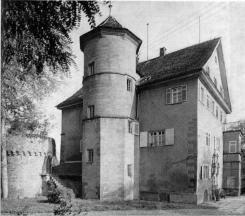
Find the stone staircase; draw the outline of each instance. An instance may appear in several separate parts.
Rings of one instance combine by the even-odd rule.
[[[58,189],[62,190],[62,191],[67,193],[70,194],[72,199],[76,197],[75,194],[71,188],[67,187],[63,181],[57,176],[52,174],[51,176],[50,174],[50,180],[52,180],[54,182]]]

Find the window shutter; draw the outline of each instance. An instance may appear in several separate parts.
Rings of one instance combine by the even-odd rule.
[[[187,86],[182,86],[182,101],[187,101]]]
[[[140,147],[147,147],[147,132],[140,132]]]
[[[134,122],[134,135],[139,135],[139,123],[138,122]]]
[[[166,104],[171,104],[171,89],[169,88],[170,89],[166,89]]]
[[[80,141],[80,152],[82,152],[82,138]]]
[[[166,134],[165,132],[166,136],[166,145],[173,145],[174,143],[174,128],[169,128],[171,129],[166,129]]]

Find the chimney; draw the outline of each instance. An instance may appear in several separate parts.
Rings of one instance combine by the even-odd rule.
[[[166,51],[167,51],[166,47],[162,47],[161,49],[160,47],[160,56],[165,56],[166,55]]]

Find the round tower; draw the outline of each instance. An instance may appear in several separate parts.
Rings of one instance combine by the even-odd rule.
[[[84,52],[83,105],[83,171],[82,175],[83,181],[83,190],[85,198],[117,199],[130,199],[137,198],[138,194],[138,150],[139,152],[136,113],[136,100],[135,83],[138,77],[136,73],[136,56],[142,41],[130,31],[119,24],[114,17],[109,16],[106,20],[93,30],[81,36],[80,41],[81,50]]]

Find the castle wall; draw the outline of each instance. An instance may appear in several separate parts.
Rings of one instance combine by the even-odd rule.
[[[196,118],[197,114],[197,81],[193,79],[191,80],[186,80],[169,83],[153,88],[141,90],[139,94],[139,107],[138,105],[139,114],[140,132],[159,131],[171,128],[174,128],[174,145],[154,146],[155,147],[148,146],[140,148],[140,192],[154,193],[167,192],[183,192],[190,193],[194,196],[195,189],[196,167],[196,156],[197,134],[197,122]],[[187,84],[187,101],[182,103],[170,105],[166,105],[166,89],[186,84]]]
[[[7,159],[8,181],[9,198],[17,198],[34,197],[42,193],[42,179],[41,174],[46,174],[47,170],[47,156],[53,156],[53,148],[51,140],[46,138],[33,137],[29,137],[17,135],[15,136],[7,136]]]
[[[221,107],[215,102],[218,107],[219,113],[218,120],[215,115],[216,107],[213,114],[211,106],[213,100],[212,96],[208,92],[208,91],[203,85],[199,79],[198,81],[198,93],[199,91],[197,102],[198,100],[198,107],[197,105],[198,111],[197,119],[198,131],[198,148],[197,171],[197,193],[198,203],[202,202],[206,199],[211,199],[212,184],[217,186],[218,188],[222,188],[222,181],[223,159],[223,144],[222,123],[220,119],[220,111]],[[215,174],[215,179],[212,179],[211,174],[212,161],[212,157],[214,153],[214,149],[216,149],[215,153],[219,155],[218,160],[219,166],[218,175]],[[209,177],[205,179],[201,177],[203,170],[201,171],[203,165],[209,166]],[[200,89],[202,86],[204,89],[204,102],[201,101],[201,96]],[[206,133],[210,133],[210,143],[208,146],[206,143]],[[207,93],[209,96],[210,102],[209,109],[207,106]],[[220,141],[221,144],[217,145],[217,137]],[[223,115],[223,119],[225,118]]]
[[[81,106],[77,107],[73,107],[68,109],[63,109],[62,112],[62,122],[61,143],[61,163],[67,161],[81,161],[80,142],[82,138],[82,111],[83,111]]]

